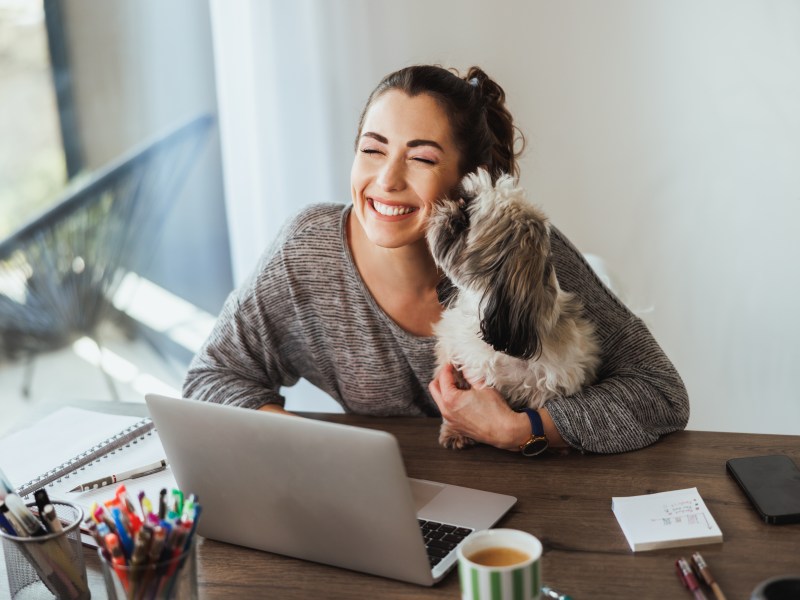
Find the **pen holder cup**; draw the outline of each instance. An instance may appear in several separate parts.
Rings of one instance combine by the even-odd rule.
[[[131,565],[116,565],[111,562],[110,557],[104,549],[97,549],[100,560],[109,600],[118,600],[140,598],[159,600],[196,600],[198,596],[197,585],[196,542],[194,538],[188,549],[170,559],[155,563],[148,563],[137,566]]]
[[[54,506],[63,531],[36,537],[16,537],[0,531],[2,539],[10,596],[14,600],[49,598],[76,600],[90,599],[80,531],[80,527],[84,512],[78,505],[54,500],[50,502]],[[36,504],[32,503],[26,506],[37,514]]]

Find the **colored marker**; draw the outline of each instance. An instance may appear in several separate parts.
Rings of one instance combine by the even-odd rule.
[[[692,554],[692,560],[695,567],[700,576],[712,590],[715,596],[716,600],[727,600],[719,585],[716,581],[711,571],[703,557],[698,551]]]
[[[127,589],[128,585],[128,581],[126,568],[127,564],[119,539],[116,535],[111,533],[105,536],[105,546],[110,555],[112,565],[120,580]]]
[[[707,600],[707,598],[700,587],[700,585],[693,573],[691,568],[685,558],[681,557],[676,562],[676,569],[678,577],[686,588],[690,591],[696,600]]]

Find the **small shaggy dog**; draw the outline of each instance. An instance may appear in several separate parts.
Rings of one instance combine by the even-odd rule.
[[[435,209],[427,230],[427,238],[434,260],[455,288],[455,297],[449,301],[440,321],[436,324],[438,372],[449,363],[457,367],[468,380],[496,388],[514,409],[538,408],[555,396],[572,394],[594,379],[599,360],[593,325],[584,317],[581,301],[560,289],[550,254],[549,224],[545,216],[526,201],[523,190],[515,185],[512,176],[502,175],[493,187],[489,173],[482,169],[464,178],[462,199],[444,199]],[[442,426],[439,441],[443,446],[460,449],[474,441],[453,431],[445,421]]]

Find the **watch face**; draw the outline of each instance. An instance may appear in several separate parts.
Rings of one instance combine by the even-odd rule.
[[[526,456],[535,456],[543,452],[547,449],[548,445],[548,440],[544,437],[537,437],[528,442],[522,449],[522,454]]]

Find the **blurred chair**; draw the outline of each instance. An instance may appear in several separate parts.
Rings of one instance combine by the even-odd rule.
[[[199,153],[213,123],[213,116],[202,115],[182,124],[168,133],[135,148],[68,191],[53,207],[0,242],[0,359],[22,359],[27,361],[22,392],[28,398],[35,355],[64,347],[85,336],[98,343],[98,327],[113,311],[112,299],[124,275],[139,268],[149,258],[166,216]],[[112,379],[103,371],[113,397],[118,398]]]

